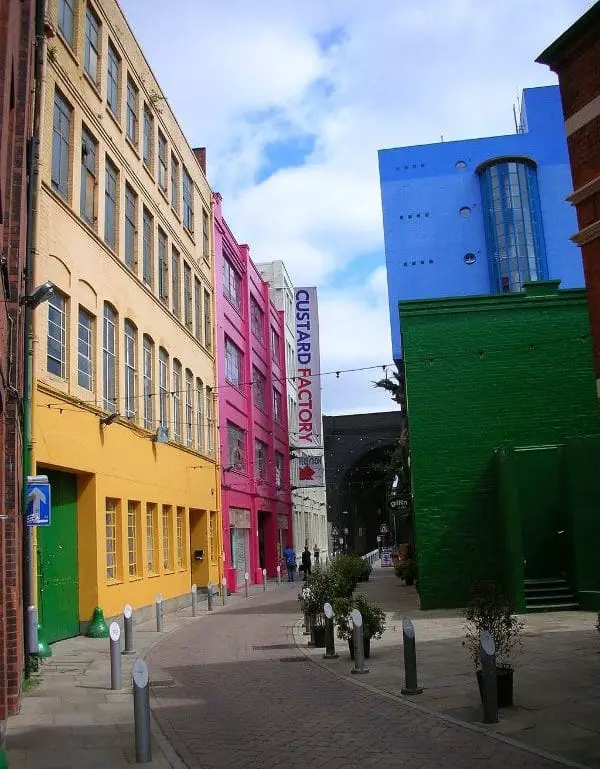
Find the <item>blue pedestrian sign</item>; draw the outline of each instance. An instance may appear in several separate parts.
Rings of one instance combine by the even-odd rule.
[[[47,476],[43,475],[27,476],[27,499],[26,522],[28,526],[49,526],[51,522],[51,488]]]

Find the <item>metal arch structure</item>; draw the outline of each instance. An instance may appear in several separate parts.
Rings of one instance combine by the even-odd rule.
[[[351,486],[350,475],[371,455],[375,461],[378,451],[395,447],[403,432],[405,425],[405,416],[400,410],[386,412],[333,416],[323,417],[328,519],[331,526],[336,526],[343,536],[343,528],[349,528],[350,548],[359,551],[377,546],[373,541],[373,511],[362,505],[362,509],[358,509],[360,495],[355,493]],[[343,515],[348,506],[352,509],[347,510],[348,516]],[[379,489],[380,494],[384,494],[384,489]],[[387,509],[382,514],[387,515]]]

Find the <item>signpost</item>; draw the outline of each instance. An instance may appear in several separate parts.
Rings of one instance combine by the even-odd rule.
[[[51,523],[51,488],[47,476],[43,475],[27,476],[27,501],[26,522],[28,526],[49,526]]]

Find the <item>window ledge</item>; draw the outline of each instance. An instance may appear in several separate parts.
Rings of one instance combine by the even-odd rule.
[[[115,113],[111,110],[109,106],[107,105],[106,107],[106,111],[118,129],[120,133],[123,133],[123,129],[120,123],[120,115],[115,115]]]
[[[100,100],[102,100],[102,95],[98,83],[94,81],[91,75],[84,69],[83,74],[88,83],[92,88],[95,93]]]
[[[112,587],[122,585],[125,583],[122,579],[114,579],[112,580],[107,580],[106,583],[105,583],[107,587]]]
[[[132,583],[140,582],[144,579],[143,575],[139,575],[135,574],[137,575],[130,575],[127,582]]]
[[[133,151],[138,159],[139,160],[141,160],[141,156],[139,151],[139,147],[138,143],[134,142],[127,134],[126,137],[126,141],[128,145]]]

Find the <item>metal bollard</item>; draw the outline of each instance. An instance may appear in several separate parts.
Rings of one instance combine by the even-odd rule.
[[[191,588],[191,609],[192,617],[197,617],[197,587],[194,583]]]
[[[150,763],[152,759],[151,748],[150,711],[149,686],[149,677],[147,665],[143,660],[137,659],[133,667],[132,679],[133,687],[134,713],[135,749],[136,763]]]
[[[304,630],[303,635],[310,635],[310,616],[308,612],[304,612]]]
[[[405,677],[405,687],[400,691],[404,695],[415,695],[423,692],[423,688],[418,686],[417,675],[416,648],[414,625],[410,619],[406,618],[403,621],[403,639],[404,655]]]
[[[351,617],[353,628],[353,644],[355,665],[351,672],[353,674],[364,674],[369,672],[365,665],[363,631],[363,622],[361,613],[358,609],[354,609],[351,613]]]
[[[277,579],[278,587],[282,586],[281,585],[281,566],[279,565],[277,565]]]
[[[34,606],[27,606],[27,625],[28,653],[32,655],[37,655],[39,651],[38,644],[38,619],[37,608]]]
[[[213,587],[212,582],[209,581],[207,589],[207,608],[209,612],[213,611]]]
[[[156,631],[160,633],[163,632],[163,615],[162,596],[160,593],[156,598]]]
[[[227,581],[225,577],[223,577],[222,580],[222,605],[224,606],[226,605],[227,585]]]
[[[334,628],[333,611],[331,604],[327,602],[324,604],[325,624],[325,634],[326,650],[323,656],[324,659],[334,659],[339,657],[335,650]]]
[[[482,694],[484,714],[484,723],[497,723],[499,719],[498,716],[498,701],[496,667],[496,649],[494,640],[488,631],[482,631],[480,634],[480,649],[482,668]]]
[[[266,568],[263,568],[262,572],[263,586],[263,591],[266,591],[267,587],[267,573]]]
[[[120,638],[121,632],[120,627],[117,622],[112,622],[109,629],[110,645],[111,688],[111,690],[119,690],[122,688],[121,673],[121,657]]]
[[[131,605],[127,604],[124,608],[123,616],[124,618],[124,631],[125,647],[123,653],[126,654],[130,654],[134,653],[133,636],[133,619],[132,617],[133,613]]]
[[[244,578],[245,582],[245,597],[248,598],[249,596],[249,573],[245,572]]]

